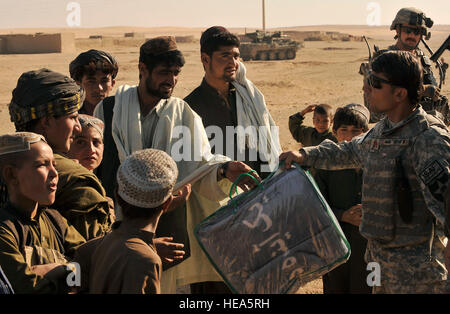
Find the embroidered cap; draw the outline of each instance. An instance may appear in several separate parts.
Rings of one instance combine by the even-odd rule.
[[[178,176],[178,171],[176,163],[168,154],[163,151],[154,149],[145,149],[134,153],[125,159],[118,169],[117,176],[118,188],[117,193],[122,199],[131,205],[144,208],[154,208],[159,206],[166,202],[171,195]]]
[[[30,132],[15,132],[17,133],[6,134],[0,136],[0,156],[15,153],[29,151],[31,148],[31,144],[41,141],[46,142],[45,138],[42,135]]]

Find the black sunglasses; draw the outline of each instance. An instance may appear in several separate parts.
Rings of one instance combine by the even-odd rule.
[[[417,36],[417,35],[422,34],[422,29],[418,28],[411,27],[407,26],[401,26],[401,30],[407,34],[411,34],[412,33]]]
[[[372,71],[369,72],[368,80],[368,84],[373,88],[380,89],[382,88],[382,84],[381,83],[389,84],[390,85],[394,85],[393,83],[387,80],[381,78],[374,75]]]

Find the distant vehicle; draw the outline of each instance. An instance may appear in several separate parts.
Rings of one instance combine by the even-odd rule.
[[[282,34],[282,31],[273,32],[257,31],[256,32],[246,33],[245,36],[251,39],[251,42],[241,42],[240,51],[241,56],[244,61],[255,60],[278,60],[295,59],[297,50],[301,47],[299,42],[292,40],[286,35]]]

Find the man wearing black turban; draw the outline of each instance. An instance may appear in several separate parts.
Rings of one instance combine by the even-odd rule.
[[[70,63],[69,69],[70,75],[86,92],[86,97],[82,107],[78,112],[85,114],[92,115],[96,105],[110,94],[115,84],[115,78],[118,72],[118,65],[114,57],[108,53],[100,50],[92,49],[82,53]]]

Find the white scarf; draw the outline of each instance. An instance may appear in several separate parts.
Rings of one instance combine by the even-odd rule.
[[[152,142],[152,148],[163,150],[173,157],[172,150],[176,148],[180,141],[179,135],[174,133],[174,129],[180,125],[190,130],[190,135],[190,153],[185,160],[178,160],[174,158],[177,164],[179,171],[178,181],[175,190],[185,184],[189,183],[193,183],[211,173],[212,170],[217,169],[217,165],[230,159],[221,155],[212,155],[208,139],[200,117],[191,109],[187,103],[180,99],[175,97],[171,97],[167,99],[163,99],[156,105],[155,109],[159,117],[159,119]],[[135,151],[143,149],[142,136],[141,115],[138,95],[136,86],[123,85],[119,87],[115,95],[115,103],[112,124],[112,133],[118,152],[120,162]],[[185,152],[187,147],[183,147]]]
[[[236,105],[238,125],[246,129],[252,126],[256,128],[257,133],[257,137],[246,136],[245,132],[237,132],[238,143],[246,143],[250,149],[254,149],[258,148],[258,144],[257,140],[259,140],[259,147],[258,151],[262,160],[269,163],[269,171],[274,171],[277,167],[279,162],[278,158],[281,153],[281,146],[279,140],[279,135],[278,128],[275,124],[266,106],[264,96],[251,81],[246,78],[246,69],[243,63],[239,61],[239,66],[236,79],[232,83],[236,90]],[[264,126],[264,129],[259,128]],[[240,147],[238,149],[244,149]]]

